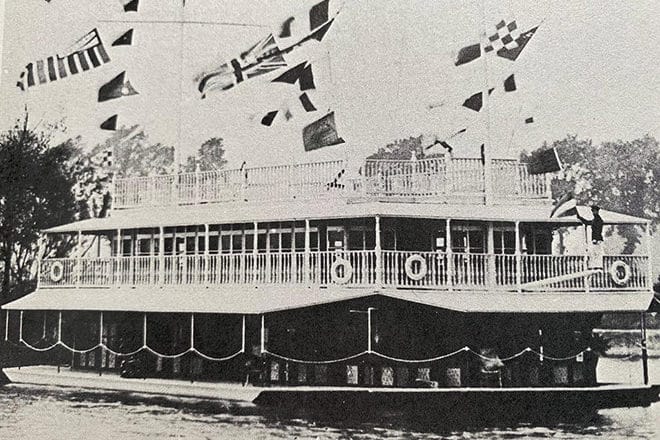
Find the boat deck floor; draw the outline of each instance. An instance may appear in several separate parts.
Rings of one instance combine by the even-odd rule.
[[[625,395],[629,397],[636,395],[653,395],[657,400],[658,386],[631,384],[606,384],[590,387],[549,387],[515,388],[379,388],[336,386],[325,386],[259,387],[250,385],[246,386],[237,383],[219,382],[189,381],[157,378],[135,379],[122,378],[116,373],[104,372],[100,375],[94,372],[73,370],[51,366],[29,366],[18,368],[6,368],[2,370],[11,383],[83,388],[88,389],[221,400],[236,406],[252,406],[256,403],[270,406],[279,402],[300,402],[340,400],[344,402],[353,400],[410,401],[440,398],[463,399],[473,397],[524,400],[541,396],[548,397],[558,395],[584,398],[588,396],[608,396]]]

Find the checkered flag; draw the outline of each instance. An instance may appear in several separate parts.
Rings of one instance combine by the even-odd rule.
[[[101,151],[92,158],[92,162],[101,168],[111,168],[113,163],[113,156],[111,148],[110,150]]]
[[[483,45],[484,50],[486,53],[494,51],[498,51],[503,48],[509,50],[515,49],[519,47],[517,41],[520,37],[520,30],[519,32],[515,19],[507,24],[505,20],[501,20],[496,26],[496,32],[488,37],[487,38]]]

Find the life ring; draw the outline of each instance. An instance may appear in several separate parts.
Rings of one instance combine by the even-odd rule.
[[[631,275],[631,271],[629,265],[624,262],[620,260],[615,260],[612,264],[609,269],[609,273],[611,277],[615,284],[622,286],[626,284],[630,279]],[[619,269],[623,269],[623,276],[620,276]]]
[[[406,259],[405,264],[405,273],[411,280],[416,281],[422,280],[427,274],[428,269],[426,261],[423,257],[418,254],[413,254]],[[414,271],[413,266],[414,262],[419,262],[420,267],[417,272]]]
[[[64,268],[62,263],[58,261],[54,262],[53,262],[50,268],[49,275],[50,273],[50,279],[54,282],[58,282],[62,280],[64,273]]]
[[[334,283],[339,284],[344,284],[351,280],[353,274],[353,270],[352,266],[349,261],[343,258],[337,258],[332,264],[330,270],[331,278]],[[343,267],[343,276],[338,275],[338,269],[340,266]]]

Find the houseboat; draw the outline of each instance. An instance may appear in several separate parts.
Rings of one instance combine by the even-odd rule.
[[[585,252],[569,253],[558,244],[559,231],[583,226],[575,216],[553,217],[549,174],[530,174],[525,164],[512,160],[455,158],[447,154],[434,158],[411,160],[368,160],[353,174],[344,160],[282,166],[118,179],[114,181],[112,215],[58,226],[46,231],[48,240],[73,239],[77,244],[68,258],[44,257],[39,263],[37,291],[6,305],[5,340],[40,353],[37,363],[74,370],[87,379],[110,377],[127,384],[158,378],[187,384],[232,383],[253,391],[256,404],[369,412],[376,407],[444,416],[453,411],[477,417],[540,414],[573,415],[577,410],[649,404],[653,397],[644,361],[644,384],[600,384],[596,370],[601,343],[592,333],[604,312],[646,312],[653,297],[650,255],[605,255],[597,262]],[[602,210],[605,225],[630,225],[644,229],[650,242],[650,223],[645,219]],[[30,382],[30,367],[4,369],[9,379]]]

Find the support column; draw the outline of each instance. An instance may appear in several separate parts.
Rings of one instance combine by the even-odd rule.
[[[291,227],[291,255],[290,274],[289,272],[290,279],[290,283],[295,284],[298,282],[297,275],[297,259],[295,237],[296,237],[295,230],[295,221],[293,221]]]
[[[62,340],[62,313],[60,310],[58,313],[58,342],[59,344]]]
[[[260,342],[260,352],[261,354],[265,353],[266,350],[265,345],[265,316],[263,313],[261,316]]]
[[[496,259],[494,247],[494,225],[492,221],[487,223],[487,240],[486,273],[486,285],[491,288],[495,287],[497,283],[496,268]]]
[[[521,260],[522,256],[521,255],[520,229],[520,222],[516,220],[515,225],[515,263],[516,277],[515,279],[517,292],[521,292],[522,276],[521,269],[522,271]]]
[[[165,248],[164,227],[159,225],[159,256],[158,254],[159,262],[158,266],[159,268],[158,282],[160,285],[164,285],[165,277],[165,260],[164,256]]]
[[[254,231],[253,248],[252,252],[253,266],[253,278],[252,282],[256,282],[258,278],[258,223],[254,221]]]
[[[646,326],[646,317],[644,311],[640,315],[641,341],[641,348],[643,375],[643,384],[648,386],[649,382],[648,361],[647,343]]]
[[[147,347],[147,314],[145,313],[143,313],[143,348],[146,347]]]
[[[24,311],[22,310],[20,311],[19,330],[19,342],[23,342],[23,336],[22,338],[23,330],[23,317]]]
[[[103,344],[103,332],[104,318],[104,314],[101,310],[99,320],[99,343],[100,345]]]
[[[451,235],[451,219],[446,219],[446,247],[447,269],[447,287],[449,291],[453,290],[453,274],[454,270],[453,265],[453,257]]]
[[[82,248],[82,232],[79,230],[77,234],[77,244],[78,248],[76,254],[76,258],[75,275],[76,283],[75,281],[76,288],[80,288],[82,270],[81,266]]]
[[[368,307],[367,310],[367,314],[368,334],[367,333],[368,338],[367,351],[368,353],[372,353],[372,311],[376,309],[372,307]]]
[[[5,341],[8,341],[9,327],[9,318],[10,320],[9,310],[6,310],[5,316],[6,314],[5,329]]]
[[[377,288],[382,288],[383,256],[382,254],[381,233],[380,216],[375,216],[375,272],[375,282]]]
[[[121,229],[118,228],[116,231],[117,233],[116,252],[115,257],[115,284],[117,285],[121,284],[121,262],[122,240]]]
[[[204,280],[205,284],[208,284],[210,280],[210,249],[209,251],[210,243],[210,227],[208,223],[204,225],[205,230],[204,243]]]
[[[241,353],[245,353],[246,343],[246,317],[244,314],[242,317],[242,336],[241,343],[242,341],[241,348]]]
[[[310,258],[311,254],[310,245],[310,223],[308,219],[305,219],[304,247],[304,279],[305,283],[311,284]]]
[[[194,350],[194,328],[195,322],[194,317],[194,313],[191,313],[190,330],[190,349]]]
[[[646,243],[647,265],[647,274],[646,281],[644,287],[647,288],[652,289],[654,280],[653,276],[652,263],[652,254],[653,256],[652,246],[651,223],[647,221],[646,226]]]

